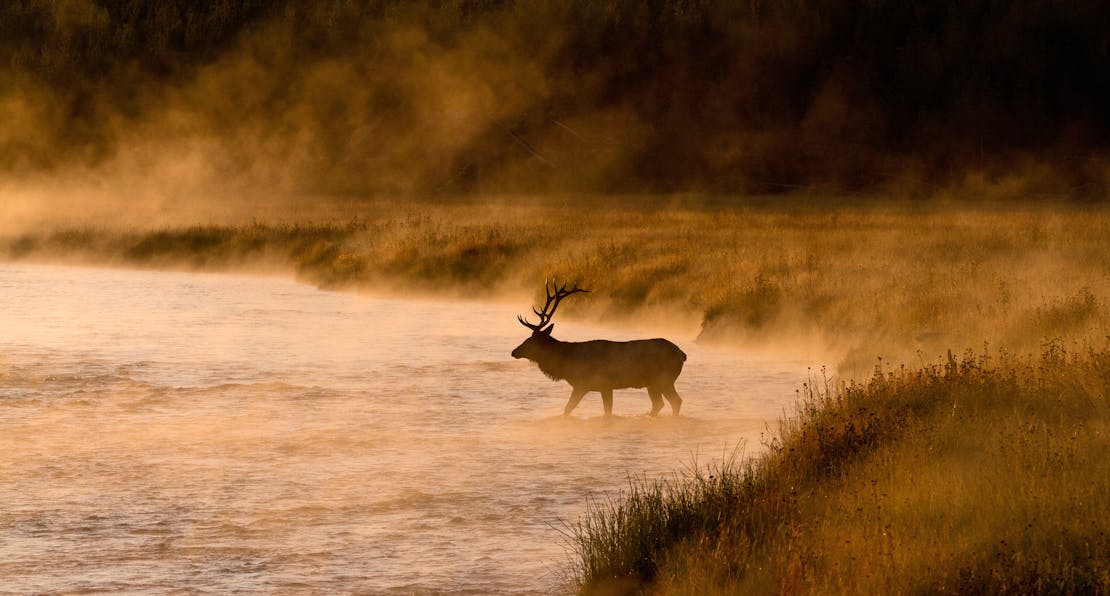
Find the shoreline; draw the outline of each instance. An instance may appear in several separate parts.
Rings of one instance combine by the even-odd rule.
[[[589,299],[567,305],[568,320],[625,327],[647,319],[654,325],[690,331],[707,343],[786,350],[796,345],[828,353],[837,371],[857,378],[868,373],[878,361],[921,364],[937,361],[947,351],[983,346],[1036,353],[1048,339],[1094,343],[1110,333],[1110,257],[1103,238],[1110,237],[1110,213],[1079,208],[1042,211],[939,210],[922,213],[877,211],[846,206],[804,213],[783,209],[676,207],[672,210],[594,207],[589,204],[513,208],[490,212],[470,203],[384,207],[374,202],[357,211],[346,203],[343,220],[125,228],[70,226],[0,235],[0,259],[7,261],[287,276],[322,289],[442,299],[482,299],[528,306],[546,277],[568,278],[594,290]]]

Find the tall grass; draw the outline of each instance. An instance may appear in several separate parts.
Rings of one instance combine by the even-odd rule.
[[[255,222],[173,227],[76,227],[42,230],[0,238],[0,258],[97,262],[129,266],[227,270],[257,269],[292,272],[304,281],[324,287],[487,297],[508,293],[525,304],[546,276],[558,275],[594,289],[590,299],[568,304],[563,316],[605,321],[652,318],[677,320],[706,341],[823,345],[841,356],[839,370],[857,376],[865,374],[878,355],[900,363],[936,356],[949,346],[981,344],[1034,352],[1045,339],[1092,340],[1110,334],[1110,213],[1104,207],[1015,205],[945,208],[916,205],[894,208],[809,206],[802,198],[763,206],[653,196],[606,200],[603,207],[591,197],[493,202],[391,204],[351,203],[313,220],[261,213]]]
[[[576,558],[573,572],[579,592],[591,594],[824,593],[1104,593],[1110,590],[1110,478],[1105,461],[1110,449],[1110,346],[1071,353],[1054,341],[1037,358],[971,353],[917,369],[877,370],[865,383],[806,385],[795,416],[784,422],[779,436],[756,460],[734,461],[665,481],[635,483],[620,497],[594,506],[572,530]]]

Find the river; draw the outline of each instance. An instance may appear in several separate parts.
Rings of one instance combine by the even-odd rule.
[[[614,418],[604,419],[599,395],[590,393],[568,420],[560,415],[570,390],[508,354],[528,333],[514,318],[529,305],[375,298],[320,290],[281,278],[8,264],[0,268],[0,592],[164,592],[168,591],[366,593],[548,593],[559,589],[568,557],[561,529],[585,512],[587,500],[616,495],[634,477],[654,477],[720,458],[745,440],[750,451],[791,405],[807,364],[700,346],[687,337],[670,337],[690,355],[677,386],[685,401],[681,418],[644,416],[651,404],[644,390],[616,391]],[[641,333],[559,322],[555,335],[563,340],[630,339]]]

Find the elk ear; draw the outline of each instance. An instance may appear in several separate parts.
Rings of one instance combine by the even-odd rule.
[[[553,330],[554,326],[555,325],[551,324],[549,326],[544,329],[540,330],[539,332],[541,335],[550,336]]]

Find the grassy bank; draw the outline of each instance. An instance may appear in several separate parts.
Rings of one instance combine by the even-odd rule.
[[[1098,340],[1110,333],[1110,212],[1105,207],[1018,205],[942,208],[932,204],[885,208],[843,205],[835,208],[782,199],[767,205],[656,197],[578,199],[518,199],[495,202],[396,204],[359,202],[291,211],[258,209],[250,216],[229,216],[222,225],[151,225],[142,223],[32,227],[0,237],[0,258],[199,270],[291,272],[305,282],[325,287],[474,297],[512,296],[525,306],[544,278],[555,274],[594,289],[589,299],[568,303],[562,316],[620,323],[625,320],[670,319],[709,341],[824,346],[836,355],[842,373],[865,375],[879,355],[895,362],[931,362],[949,347],[988,344],[1018,351],[1035,351],[1047,339]]]
[[[635,484],[629,493],[594,508],[572,531],[577,557],[574,578],[582,594],[830,593],[1106,593],[1110,588],[1110,480],[1105,461],[1110,448],[1110,348],[1069,352],[1061,343],[1051,343],[1038,358],[976,354],[915,370],[878,371],[866,383],[832,386],[821,381],[806,387],[796,416],[783,424],[780,435],[756,461],[736,461],[665,482]]]

